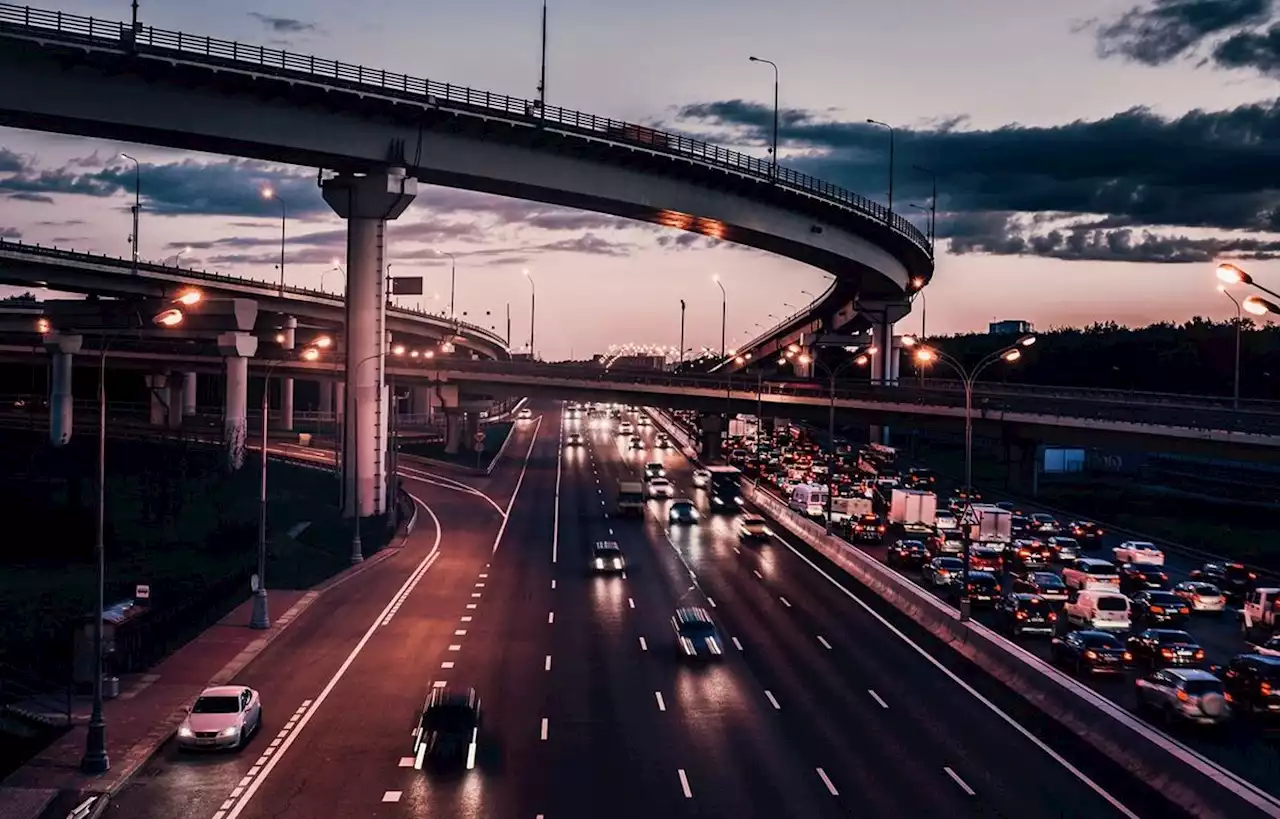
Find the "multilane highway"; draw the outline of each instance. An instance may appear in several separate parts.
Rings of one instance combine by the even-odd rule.
[[[502,467],[472,487],[421,471],[406,472],[406,487],[426,504],[415,535],[401,552],[324,597],[235,680],[262,690],[267,727],[241,753],[195,756],[164,749],[114,801],[109,816],[215,819],[338,816],[405,817],[654,817],[1155,816],[1171,819],[1181,814],[1139,783],[1096,762],[909,623],[889,622],[864,593],[787,537],[751,547],[738,544],[732,517],[705,517],[696,527],[668,528],[665,501],[649,501],[643,522],[611,517],[616,481],[636,474],[650,458],[662,458],[678,491],[706,511],[706,499],[691,486],[690,466],[676,451],[624,451],[611,428],[562,419],[561,405],[544,401],[518,427]],[[409,755],[417,711],[433,683],[477,687],[485,711],[475,770],[443,775],[414,770]],[[717,621],[727,652],[721,663],[694,666],[678,659],[668,618],[679,605],[706,605]],[[597,577],[588,572],[589,545],[607,539],[619,541],[629,564],[623,576]],[[586,433],[583,447],[562,446],[572,428]]]

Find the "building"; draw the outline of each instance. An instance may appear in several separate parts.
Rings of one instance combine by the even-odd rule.
[[[1033,326],[1030,322],[1022,320],[1004,320],[989,323],[988,335],[1024,335],[1033,332]]]

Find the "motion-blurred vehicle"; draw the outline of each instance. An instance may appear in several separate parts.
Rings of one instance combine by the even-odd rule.
[[[668,479],[660,477],[651,479],[648,483],[648,496],[651,498],[671,498],[674,494],[674,487]]]
[[[1207,613],[1220,614],[1225,610],[1226,602],[1226,597],[1218,587],[1210,583],[1198,581],[1185,581],[1174,585],[1172,592],[1185,602],[1190,608],[1193,613]]]
[[[1238,713],[1249,713],[1257,716],[1280,717],[1280,657],[1256,654],[1242,654],[1233,658],[1225,668],[1211,668],[1223,681],[1228,700]]]
[[[569,446],[580,446],[584,442],[581,433],[576,432],[572,432],[567,435],[566,444]]]
[[[992,572],[981,570],[973,570],[971,566],[965,586],[970,603],[975,606],[991,606],[997,602],[1001,594],[1001,585],[999,579]],[[950,589],[952,596],[960,596],[960,586],[964,581],[961,575]]]
[[[706,488],[710,485],[711,475],[710,471],[704,468],[695,468],[692,474],[693,485],[698,488]]]
[[[671,447],[671,442],[669,437],[664,433],[660,433],[655,436],[655,447],[659,449],[667,449]]]
[[[684,607],[677,610],[671,621],[675,634],[678,649],[681,656],[688,658],[720,659],[724,654],[718,631],[709,613],[701,607]]]
[[[591,569],[597,573],[620,572],[625,570],[626,566],[622,551],[618,543],[614,541],[598,541],[593,545]]]
[[[209,687],[203,690],[180,725],[177,734],[178,746],[182,749],[209,749],[240,748],[262,726],[262,708],[260,696],[256,690],[244,686],[226,685]]]
[[[1178,626],[1186,622],[1190,614],[1189,604],[1180,597],[1171,592],[1162,590],[1145,590],[1133,594],[1131,599],[1133,623],[1148,627]]]
[[[1219,724],[1228,720],[1232,712],[1223,682],[1207,670],[1191,668],[1166,668],[1155,670],[1134,682],[1138,706],[1160,712],[1168,722],[1180,719],[1202,724]]]
[[[954,513],[948,510],[944,509],[936,511],[934,525],[938,530],[945,531],[950,531],[958,529],[959,523]]]
[[[1127,594],[1149,589],[1166,590],[1170,587],[1170,579],[1167,573],[1158,567],[1132,564],[1122,564],[1116,568],[1120,578],[1120,590]]]
[[[1116,562],[1158,567],[1163,566],[1165,560],[1164,553],[1152,543],[1141,541],[1127,541],[1113,548],[1113,557]]]
[[[1205,660],[1205,652],[1187,631],[1168,629],[1147,629],[1129,637],[1126,642],[1126,647],[1133,657],[1133,661],[1147,666],[1153,669],[1161,667],[1197,667]]]
[[[1066,562],[1078,559],[1081,555],[1081,548],[1077,539],[1073,537],[1061,536],[1048,537],[1046,544],[1050,550],[1054,561],[1059,562]]]
[[[1076,590],[1097,589],[1118,591],[1120,587],[1120,578],[1115,566],[1108,561],[1091,558],[1082,558],[1066,566],[1062,572],[1062,577],[1069,589]]]
[[[518,412],[516,417],[520,420],[526,420],[531,419],[532,415],[531,409],[527,407],[522,407]]]
[[[888,565],[906,568],[920,568],[929,558],[929,551],[920,540],[900,540],[894,542],[888,549],[886,555],[886,561]]]
[[[1064,603],[1068,600],[1069,592],[1065,584],[1056,573],[1045,571],[1031,572],[1024,575],[1015,575],[1012,580],[1012,587],[1015,592],[1034,594],[1043,598],[1052,603]]]
[[[1189,572],[1190,579],[1214,584],[1224,592],[1230,600],[1239,601],[1257,585],[1258,575],[1240,563],[1212,563],[1204,563],[1201,568]]]
[[[1009,549],[1009,561],[1011,566],[1021,570],[1039,569],[1048,567],[1052,561],[1053,553],[1049,546],[1038,539],[1032,538],[1018,538],[1012,543]]]
[[[970,547],[970,570],[982,571],[994,573],[999,573],[1003,569],[1005,557],[1004,549],[997,546],[974,545]]]
[[[1280,635],[1270,637],[1260,644],[1251,644],[1252,651],[1258,655],[1276,657],[1280,657]]]
[[[1105,531],[1099,524],[1090,521],[1079,520],[1071,522],[1067,528],[1068,532],[1081,543],[1084,548],[1092,549],[1101,544]]]
[[[763,517],[752,515],[744,515],[739,519],[738,528],[738,533],[740,540],[765,540],[771,537],[772,533]]]
[[[688,500],[676,500],[671,505],[668,511],[668,517],[669,523],[676,524],[691,524],[696,523],[699,519],[699,514],[696,508],[692,502]]]
[[[1035,513],[1030,516],[1030,526],[1032,530],[1038,533],[1046,535],[1057,533],[1060,529],[1060,524],[1053,515],[1045,513]]]
[[[1131,661],[1132,656],[1116,636],[1101,631],[1083,630],[1072,632],[1060,638],[1056,637],[1050,643],[1051,660],[1054,664],[1074,669],[1076,674],[1088,673],[1123,673],[1127,662]]]
[[[623,421],[619,423],[618,430],[618,435],[632,435],[634,431],[633,425],[627,421]]]
[[[1113,591],[1082,590],[1064,606],[1064,612],[1068,623],[1079,628],[1096,631],[1113,631],[1126,632],[1130,630],[1132,623],[1131,619],[1130,602],[1123,594]]]
[[[644,442],[640,435],[632,435],[630,438],[629,445],[632,450],[639,450],[644,448]]]
[[[480,699],[474,688],[459,690],[433,686],[422,708],[418,726],[414,732],[413,747],[414,769],[422,770],[427,759],[439,766],[464,761],[467,769],[474,768],[481,716]]]
[[[1003,628],[1015,638],[1025,633],[1038,634],[1053,634],[1056,629],[1057,614],[1048,600],[1036,594],[1013,592],[1002,596],[996,610],[997,618]]]
[[[948,557],[937,557],[924,564],[921,571],[923,581],[928,585],[938,588],[959,583],[965,566],[962,561],[956,558]]]
[[[662,463],[658,462],[649,462],[644,467],[643,476],[646,481],[650,481],[656,478],[662,478],[666,476],[665,469]]]
[[[869,542],[880,543],[886,531],[886,526],[880,516],[873,514],[860,515],[851,525],[850,530],[852,539],[861,542]]]

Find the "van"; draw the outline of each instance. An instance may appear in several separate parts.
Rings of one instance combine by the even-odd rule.
[[[801,484],[791,488],[789,505],[792,510],[811,517],[821,517],[826,514],[827,500],[827,487],[815,484]]]
[[[1129,599],[1116,591],[1096,590],[1081,590],[1074,601],[1067,603],[1064,610],[1069,624],[1091,630],[1128,632],[1131,628],[1131,608]]]
[[[1062,573],[1064,581],[1068,588],[1076,591],[1095,590],[1118,592],[1120,587],[1120,578],[1115,566],[1108,561],[1091,558],[1082,558],[1066,566]]]

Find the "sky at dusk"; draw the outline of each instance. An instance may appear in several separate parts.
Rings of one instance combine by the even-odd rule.
[[[1280,213],[1270,171],[1280,147],[1280,11],[1268,0],[1080,0],[1067,4],[1022,0],[865,2],[705,0],[699,3],[550,0],[548,102],[618,119],[660,125],[764,157],[772,121],[772,70],[746,60],[751,53],[777,62],[781,70],[782,162],[884,201],[888,169],[887,132],[864,122],[872,117],[897,127],[896,206],[928,202],[928,182],[913,164],[939,172],[939,258],[934,283],[927,289],[929,333],[965,332],[1002,318],[1027,319],[1042,327],[1110,320],[1131,324],[1235,313],[1214,287],[1212,260],[1232,257],[1265,282],[1280,283]],[[458,257],[457,312],[502,332],[509,303],[515,342],[528,335],[529,271],[538,289],[538,349],[545,358],[584,356],[619,342],[676,343],[681,298],[688,303],[687,344],[719,346],[720,276],[727,288],[730,344],[743,340],[825,290],[827,275],[792,261],[644,224],[474,193],[427,186],[389,233],[393,275],[425,275],[427,309],[447,309],[449,279],[444,250]],[[290,202],[286,274],[290,283],[336,289],[342,282],[329,260],[344,255],[343,225],[320,200],[313,169],[0,128],[0,237],[127,256],[134,166],[117,157],[124,150],[142,162],[141,254],[156,262],[184,251],[182,263],[262,279],[278,277],[279,208],[258,194],[270,184]],[[531,98],[538,82],[538,0],[307,2],[143,2],[140,15],[145,24],[276,47]],[[72,0],[49,8],[109,19],[128,19],[127,1]],[[918,331],[919,309],[898,327]]]

